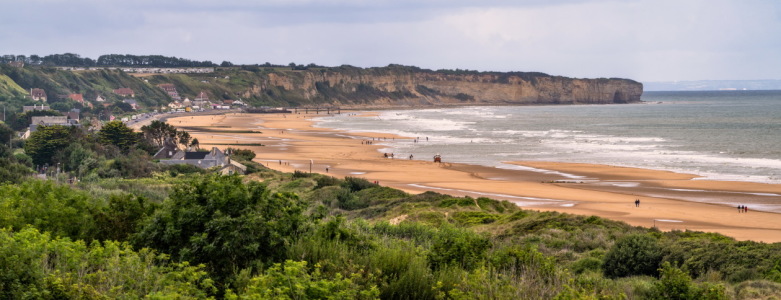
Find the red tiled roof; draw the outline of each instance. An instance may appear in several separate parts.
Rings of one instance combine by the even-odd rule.
[[[84,102],[84,99],[82,94],[70,94],[68,97],[69,99],[82,103]]]

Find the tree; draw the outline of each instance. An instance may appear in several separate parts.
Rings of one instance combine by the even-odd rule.
[[[24,148],[26,154],[30,156],[36,165],[52,164],[55,156],[57,152],[65,148],[74,141],[76,127],[68,126],[55,125],[53,126],[39,126],[36,131],[32,133],[25,143]]]
[[[148,125],[142,126],[141,130],[145,139],[152,145],[158,148],[163,147],[168,140],[173,143],[177,143],[177,132],[176,128],[171,125],[161,121],[155,120]]]
[[[186,148],[187,147],[190,145],[191,137],[189,133],[185,131],[178,131],[176,135],[177,135],[178,142]]]
[[[190,144],[190,146],[195,148],[196,150],[199,149],[199,142],[197,138],[193,138]]]
[[[100,142],[107,145],[112,145],[116,146],[123,151],[126,152],[138,142],[138,136],[132,129],[128,127],[122,122],[118,120],[112,121],[105,124],[98,133]]]
[[[606,276],[613,278],[630,276],[635,275],[656,275],[661,261],[661,247],[655,237],[643,234],[635,234],[626,236],[617,241],[613,247],[606,253],[603,263],[603,268]]]

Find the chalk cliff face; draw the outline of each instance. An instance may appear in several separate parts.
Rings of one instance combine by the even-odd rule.
[[[537,73],[509,73],[447,72],[423,70],[409,67],[395,68],[391,67],[364,69],[351,67],[269,73],[260,85],[253,87],[245,92],[246,97],[272,90],[282,90],[287,94],[303,98],[305,102],[337,105],[384,106],[474,105],[572,104],[598,104],[639,102],[643,90],[642,83],[626,79],[576,79]]]

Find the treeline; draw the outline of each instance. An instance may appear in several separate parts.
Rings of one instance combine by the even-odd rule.
[[[99,56],[97,60],[71,53],[66,53],[62,54],[53,54],[44,56],[34,55],[27,56],[23,55],[4,55],[0,58],[0,62],[5,63],[16,61],[20,61],[30,65],[52,66],[75,67],[153,67],[170,68],[193,67],[217,67],[218,65],[210,61],[199,61],[182,58],[164,56],[160,55],[133,55],[111,54]]]

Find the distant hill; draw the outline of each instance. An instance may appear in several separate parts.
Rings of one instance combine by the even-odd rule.
[[[693,91],[716,90],[781,90],[781,80],[703,80],[699,81],[682,81],[660,82],[643,82],[645,92],[646,91]]]
[[[134,98],[142,107],[155,108],[176,101],[159,86],[174,86],[180,98],[193,100],[205,98],[220,104],[223,100],[240,100],[254,106],[273,106],[414,107],[438,105],[492,105],[624,103],[639,102],[643,89],[642,84],[633,80],[613,78],[581,79],[550,75],[537,72],[483,72],[464,70],[428,70],[410,66],[392,65],[385,67],[361,68],[345,65],[337,67],[323,67],[312,64],[280,66],[268,64],[235,66],[227,61],[215,68],[211,62],[195,62],[184,59],[154,56],[107,55],[94,61],[71,54],[65,55],[28,58],[24,65],[4,63],[0,65],[0,99],[18,99],[21,92],[34,88],[45,89],[50,102],[68,102],[69,94],[82,94],[85,101],[95,104],[97,96],[105,97],[107,104],[121,101],[127,96],[116,94],[114,90],[128,88],[135,92]],[[197,71],[186,67],[211,66]],[[3,59],[10,60],[13,56],[7,55]],[[67,62],[76,64],[68,67]]]

